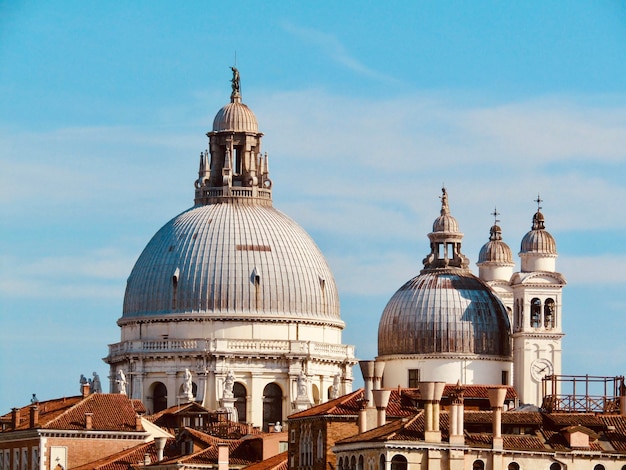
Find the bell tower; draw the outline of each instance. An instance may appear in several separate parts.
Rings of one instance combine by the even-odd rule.
[[[561,374],[562,339],[564,335],[562,328],[562,289],[566,283],[564,276],[556,271],[555,263],[557,254],[555,238],[545,228],[545,218],[541,211],[541,199],[537,197],[538,210],[533,216],[532,229],[523,237],[519,255],[521,259],[521,271],[514,274],[511,279],[511,287],[513,291],[513,330],[514,352],[514,385],[520,397],[521,402],[538,406],[542,406],[542,379],[548,376]]]

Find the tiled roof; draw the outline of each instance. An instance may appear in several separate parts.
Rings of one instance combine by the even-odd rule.
[[[532,425],[537,426],[541,426],[543,422],[542,415],[536,412],[524,412],[508,411],[502,413],[502,424],[507,425],[523,425],[527,426]],[[491,424],[493,417],[493,411],[465,411],[464,418],[465,424]]]
[[[83,399],[83,396],[75,396],[71,397],[66,397],[40,402],[37,404],[39,412],[39,425],[42,426],[54,419]],[[29,427],[30,412],[31,404],[23,407],[19,408],[19,413],[20,417],[18,429],[25,429]],[[11,423],[12,413],[7,413],[0,418],[0,420]]]
[[[241,466],[246,466],[259,461],[259,458],[255,458],[258,454],[250,442],[243,440],[228,440],[229,454],[229,464]],[[180,456],[170,459],[171,462],[178,462],[190,464],[217,464],[218,460],[218,452],[219,450],[217,444],[189,455],[184,456]]]
[[[73,470],[128,470],[132,465],[143,464],[146,453],[149,457],[151,463],[155,463],[158,459],[156,447],[153,442],[148,443],[143,443],[104,458],[78,467],[73,468]],[[169,438],[167,445],[171,445],[174,440]]]
[[[73,430],[85,430],[86,422],[86,413],[92,413],[92,429],[98,431],[136,431],[137,405],[125,395],[119,394],[102,394],[96,393],[85,397],[79,396],[57,399],[38,403],[39,418],[37,428],[46,429]],[[20,408],[20,423],[17,430],[30,428],[30,411],[31,405]],[[11,414],[9,413],[1,418],[11,420]]]
[[[363,396],[363,389],[358,389],[358,390],[338,398],[334,399],[300,412],[290,415],[287,419],[296,419],[316,416],[331,415],[357,415],[360,408],[359,400],[361,400]]]
[[[600,418],[607,427],[605,435],[615,449],[621,452],[626,452],[626,416],[601,416]]]
[[[351,393],[289,416],[288,419],[296,419],[329,415],[357,416],[360,409],[364,393],[362,388]],[[392,387],[386,413],[388,417],[405,417],[413,415],[416,410],[416,401],[421,399],[420,389]],[[488,400],[488,390],[494,386],[476,385],[466,385],[464,393],[464,398],[469,400],[473,399]],[[445,401],[455,387],[455,384],[447,384],[444,389],[442,401]],[[517,398],[516,390],[512,387],[507,387],[506,400],[513,400]]]
[[[45,424],[44,428],[51,429],[76,430],[85,430],[85,425],[86,413],[92,413],[92,429],[99,431],[137,431],[137,415],[133,403],[126,395],[120,394],[101,394],[98,393],[90,395],[54,419]]]
[[[245,467],[245,470],[287,470],[288,466],[288,452],[286,451],[281,453],[257,463]]]
[[[592,414],[576,413],[544,413],[543,416],[547,423],[556,427],[566,427],[574,425],[581,425],[593,429],[603,428],[604,424],[598,416]]]

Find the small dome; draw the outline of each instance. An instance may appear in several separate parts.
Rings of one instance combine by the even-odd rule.
[[[437,217],[433,223],[433,232],[459,232],[459,226],[457,221],[454,217],[449,214],[444,214]]]
[[[391,355],[424,354],[473,354],[506,357],[511,355],[510,335],[510,325],[506,308],[487,285],[471,273],[456,270],[448,272],[429,272],[420,274],[409,281],[396,292],[387,304],[380,321],[378,333],[378,356]]]
[[[513,258],[512,251],[508,245],[502,240],[502,229],[497,225],[493,225],[490,230],[490,241],[483,245],[479,253],[478,264],[489,262],[513,264]]]
[[[225,131],[248,132],[258,133],[258,122],[253,112],[244,104],[239,101],[239,99],[235,99],[233,102],[229,103],[220,109],[214,118],[213,127],[213,132]]]
[[[533,223],[532,230],[525,234],[521,242],[521,249],[520,254],[529,253],[552,254],[556,254],[557,252],[555,239],[550,233],[545,230],[545,219],[543,214],[539,211],[533,215]]]

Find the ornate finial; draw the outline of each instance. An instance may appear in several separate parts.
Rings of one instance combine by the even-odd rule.
[[[535,230],[541,230],[545,229],[545,225],[544,218],[543,214],[541,212],[542,206],[540,205],[543,200],[541,199],[539,193],[536,200],[534,200],[537,204],[538,208],[537,211],[533,217],[533,224],[532,229]]]
[[[501,228],[497,224],[501,221],[496,217],[501,214],[498,212],[496,207],[494,207],[494,211],[490,214],[494,216],[494,223],[490,230],[490,241],[502,240]]]
[[[496,217],[501,214],[498,212],[496,207],[494,205],[494,212],[493,212],[490,214],[494,216],[494,225],[496,225],[501,221]]]
[[[448,199],[447,192],[444,185],[444,187],[442,187],[442,194],[440,198],[442,202],[441,215],[446,215],[450,213],[448,202]]]
[[[241,98],[240,81],[240,76],[239,72],[237,68],[231,65],[231,69],[233,73],[233,76],[231,80],[232,88],[231,98],[231,102],[234,102],[236,98]]]
[[[537,199],[533,201],[536,202],[538,207],[538,213],[542,208],[540,204],[544,201],[541,199],[539,193],[537,197]]]

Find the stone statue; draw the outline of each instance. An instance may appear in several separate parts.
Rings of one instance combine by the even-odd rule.
[[[300,398],[307,398],[307,380],[306,376],[302,370],[301,370],[300,374],[297,379],[297,397]]]
[[[233,371],[229,371],[226,376],[224,383],[223,398],[233,398],[234,394],[233,395],[233,390],[235,379]]]
[[[117,385],[117,389],[119,394],[126,394],[126,385],[127,381],[124,373],[122,369],[119,369],[116,376],[116,380],[115,381]]]
[[[84,374],[81,374],[80,377],[79,381],[80,385],[80,392],[82,395],[83,391],[83,386],[88,383],[88,381]]]
[[[282,430],[282,426],[280,421],[278,422],[276,422],[274,426],[274,431],[277,432],[281,432]]]
[[[187,399],[192,400],[193,398],[193,392],[192,375],[188,368],[186,368],[184,373],[183,390],[183,396]]]
[[[93,393],[102,393],[101,384],[101,382],[98,374],[94,371],[92,375],[93,375],[93,379],[90,380],[90,392]]]
[[[235,95],[239,95],[240,93],[240,75],[238,69],[235,67],[230,67],[233,73],[233,77],[231,81],[232,85],[232,92],[233,96]]]
[[[339,397],[340,379],[340,377],[338,373],[337,375],[335,375],[333,380],[333,384],[331,388],[330,397],[331,399],[335,399]]]

